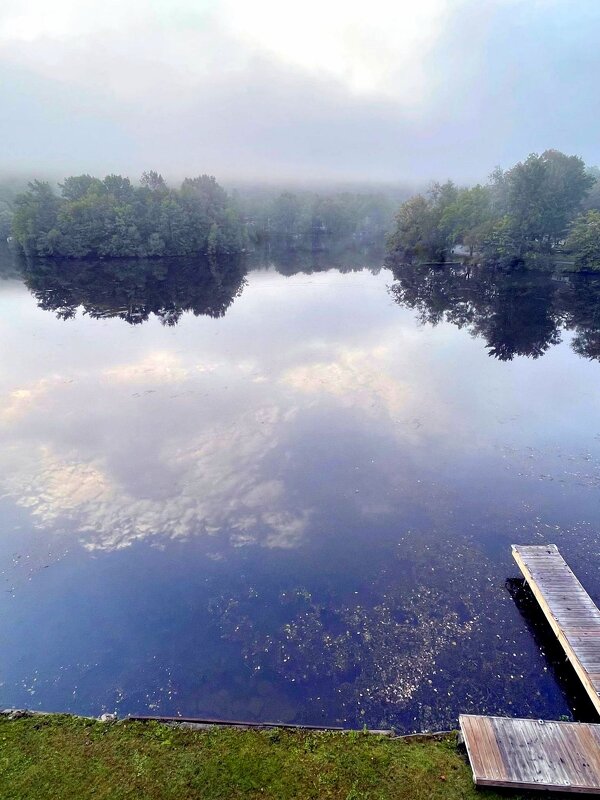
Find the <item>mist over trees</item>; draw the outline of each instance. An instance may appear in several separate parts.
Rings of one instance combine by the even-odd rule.
[[[451,181],[433,184],[427,193],[418,194],[402,202],[393,192],[348,192],[283,191],[266,187],[226,192],[211,175],[185,179],[178,188],[171,188],[158,172],[145,172],[138,186],[122,175],[109,175],[101,179],[85,174],[66,178],[56,189],[49,183],[34,179],[22,193],[0,186],[0,235],[11,236],[16,251],[30,257],[73,259],[151,258],[202,255],[217,256],[274,249],[317,252],[335,247],[335,243],[346,239],[360,246],[378,246],[389,232],[388,251],[396,260],[443,262],[457,252],[475,262],[510,267],[520,264],[542,265],[558,258],[575,270],[600,270],[600,169],[586,167],[581,158],[549,150],[531,156],[505,171],[497,167],[486,183],[462,188]]]
[[[0,240],[4,241],[11,235],[15,206],[15,200],[18,194],[23,191],[24,186],[24,182],[13,179],[4,179],[0,184]]]
[[[559,252],[571,255],[577,268],[600,269],[600,241],[596,215],[600,205],[599,172],[594,169],[587,169],[581,158],[567,155],[555,150],[548,150],[540,155],[533,154],[507,171],[496,169],[486,184],[462,188],[449,181],[443,184],[435,183],[428,193],[416,195],[402,204],[396,217],[396,229],[389,239],[389,250],[400,258],[442,262],[447,259],[458,244],[471,256],[480,261],[508,266]]]
[[[362,243],[380,242],[391,229],[397,204],[393,196],[382,193],[340,192],[327,194],[305,191],[297,193],[271,189],[227,193],[211,175],[185,179],[178,189],[172,189],[158,172],[143,173],[139,186],[120,175],[109,175],[102,179],[87,174],[68,177],[56,188],[46,181],[33,180],[24,192],[14,193],[5,204],[0,186],[0,234],[5,238],[11,235],[14,249],[28,257],[80,259],[143,258],[198,255],[224,255],[259,249],[270,243],[293,250],[326,246],[326,240],[347,238]]]
[[[255,244],[276,240],[291,245],[298,240],[321,236],[339,239],[351,238],[361,242],[372,243],[382,239],[392,228],[397,202],[394,196],[381,192],[352,192],[346,191],[325,193],[284,191],[276,194],[264,193],[250,193],[239,197],[239,206],[247,225],[250,240]]]

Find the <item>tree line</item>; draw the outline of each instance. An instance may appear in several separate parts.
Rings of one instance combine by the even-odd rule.
[[[75,258],[110,258],[176,256],[238,253],[244,246],[244,229],[236,209],[225,191],[212,176],[204,175],[185,179],[179,189],[170,188],[159,173],[152,171],[143,173],[139,186],[134,186],[129,179],[120,175],[109,175],[102,179],[86,175],[68,177],[60,185],[58,195],[48,182],[36,180],[30,183],[27,190],[15,197],[12,236],[17,249],[28,256]]]
[[[28,257],[65,258],[69,259],[152,258],[164,256],[221,255],[259,249],[272,242],[291,249],[327,247],[329,240],[345,238],[364,243],[382,241],[391,228],[396,203],[391,195],[342,192],[323,195],[308,191],[296,193],[265,188],[227,193],[211,175],[185,179],[178,189],[171,188],[159,173],[152,171],[143,174],[138,186],[122,175],[109,175],[102,179],[87,174],[69,177],[55,187],[47,181],[34,180],[19,194],[7,185],[0,186],[0,232],[4,238],[10,237],[16,251]]]
[[[534,154],[505,171],[499,168],[492,173],[487,183],[461,188],[451,181],[434,184],[427,193],[415,195],[401,205],[395,220],[395,229],[388,242],[390,252],[401,259],[443,262],[460,246],[462,253],[480,262],[510,266],[529,261],[560,256],[570,260],[576,269],[600,269],[600,171],[596,168],[588,168],[580,157],[566,155],[556,150],[547,150],[540,155]]]

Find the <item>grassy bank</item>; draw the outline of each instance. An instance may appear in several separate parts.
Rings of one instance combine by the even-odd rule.
[[[267,798],[288,800],[445,800],[500,797],[492,792],[476,792],[472,785],[470,769],[457,748],[453,734],[441,739],[403,740],[358,733],[345,734],[221,729],[190,731],[155,723],[106,724],[65,716],[28,717],[12,721],[0,717],[0,796],[3,800],[59,798],[63,800],[90,798],[176,798],[180,800],[233,800],[237,798]]]

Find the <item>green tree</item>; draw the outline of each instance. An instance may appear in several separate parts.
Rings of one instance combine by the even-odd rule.
[[[586,193],[594,181],[586,172],[584,162],[576,156],[569,156],[554,150],[548,150],[540,155],[532,154],[524,161],[514,166],[506,175],[508,206],[507,212],[515,235],[522,243],[522,251],[536,245],[551,246],[564,238],[569,222],[580,208]]]
[[[135,190],[129,178],[125,178],[120,175],[111,174],[105,177],[102,182],[105,190],[108,194],[114,197],[116,201],[127,203],[132,202],[135,196]]]
[[[393,250],[405,257],[440,261],[444,261],[452,245],[452,238],[442,223],[444,215],[457,200],[458,191],[453,182],[449,181],[443,184],[434,183],[427,196],[417,195],[402,204],[396,217],[396,231],[389,237],[388,244]]]
[[[477,184],[476,187],[459,189],[455,200],[447,204],[441,216],[440,225],[453,244],[459,243],[469,247],[471,256],[482,243],[489,232],[492,215],[489,188]]]
[[[600,270],[600,211],[593,209],[577,217],[571,227],[570,232],[565,244],[565,249],[573,255],[577,267],[581,270]]]
[[[576,156],[568,156],[556,150],[546,150],[541,157],[546,165],[547,171],[544,195],[546,202],[545,224],[546,234],[552,242],[557,242],[564,238],[571,220],[578,213],[587,194],[594,183],[594,179],[587,169],[582,159]]]
[[[564,240],[570,223],[581,209],[586,195],[597,179],[596,174],[586,169],[584,162],[578,156],[568,156],[556,150],[547,150],[540,155],[533,154],[506,171],[496,167],[485,186],[457,189],[454,183],[434,184],[427,197],[418,195],[402,205],[396,219],[396,231],[390,239],[390,246],[397,254],[442,259],[453,245],[459,243],[466,245],[472,257],[479,253],[488,261],[510,265],[547,256]]]
[[[211,226],[208,237],[207,248],[207,252],[210,257],[214,258],[219,250],[219,230],[217,225],[214,222]]]
[[[73,176],[66,178],[62,184],[59,184],[63,198],[69,201],[78,201],[91,194],[103,194],[105,191],[105,187],[102,181],[87,174],[77,176]]]
[[[17,196],[15,203],[16,210],[13,221],[13,235],[17,243],[27,255],[45,255],[53,252],[51,248],[49,251],[48,234],[56,228],[60,204],[49,183],[35,180],[28,184],[28,191]]]
[[[0,208],[0,239],[3,243],[10,235],[12,230],[14,214],[12,211],[7,208]]]
[[[430,243],[436,235],[436,221],[432,214],[432,210],[428,201],[423,195],[417,195],[402,204],[396,217],[396,229],[389,239],[389,244],[392,249],[409,258],[429,253]]]
[[[140,181],[141,186],[153,192],[158,192],[163,193],[169,190],[168,189],[166,182],[161,174],[153,170],[143,172]]]

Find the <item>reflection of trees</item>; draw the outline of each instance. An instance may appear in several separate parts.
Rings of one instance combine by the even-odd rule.
[[[23,270],[25,283],[37,300],[41,308],[55,312],[60,319],[72,318],[80,306],[92,318],[120,318],[131,324],[141,324],[154,314],[164,325],[176,325],[184,312],[190,311],[195,315],[222,316],[245,286],[244,271],[238,259],[219,260],[196,257],[144,261],[137,259],[113,261],[39,261],[27,264]]]
[[[560,294],[564,324],[567,329],[574,331],[572,346],[575,352],[587,358],[600,360],[600,277],[591,275],[583,276],[578,275],[570,279],[562,285]]]
[[[576,331],[572,345],[575,352],[589,358],[600,359],[600,278],[580,275],[558,278],[548,273],[525,271],[509,273],[488,268],[451,265],[440,268],[417,265],[393,264],[392,269],[396,280],[389,291],[399,304],[415,310],[421,322],[434,325],[444,321],[467,328],[473,335],[484,338],[490,356],[506,361],[517,355],[537,358],[560,341],[560,328]]]
[[[158,259],[80,260],[41,259],[29,261],[21,267],[23,278],[41,308],[55,312],[60,319],[72,318],[80,307],[92,318],[119,318],[136,325],[155,315],[166,325],[175,325],[186,310],[196,315],[223,316],[245,285],[245,275],[248,269],[274,267],[282,274],[310,273],[335,268],[342,272],[371,268],[379,269],[383,261],[383,248],[364,245],[351,239],[329,240],[326,247],[318,236],[296,241],[296,247],[277,241],[246,257],[212,258],[197,256]]]
[[[477,315],[473,325],[473,334],[485,338],[489,354],[503,361],[511,360],[515,355],[522,355],[533,358],[537,358],[545,353],[551,346],[559,343],[560,339],[557,320],[553,307],[555,289],[550,283],[540,286],[538,282],[513,285],[514,275],[509,285],[502,283],[494,285],[494,290],[487,304]]]
[[[367,268],[380,270],[384,260],[384,245],[382,237],[377,243],[361,241],[352,237],[341,237],[337,238],[317,234],[309,236],[300,236],[292,241],[283,237],[274,237],[250,256],[250,264],[252,269],[274,267],[281,274],[290,276],[299,273],[309,274],[334,268],[343,273]]]
[[[72,318],[80,307],[92,318],[120,318],[131,324],[140,324],[154,315],[165,325],[175,325],[185,311],[195,314],[222,317],[244,287],[246,269],[274,266],[281,274],[311,273],[334,268],[344,273],[367,267],[377,272],[382,261],[381,250],[342,240],[333,248],[274,248],[252,255],[244,263],[237,258],[215,259],[198,257],[146,260],[74,261],[40,260],[22,266],[23,279],[41,308],[55,312],[62,319]],[[391,263],[395,280],[389,291],[397,303],[415,310],[421,323],[435,325],[444,321],[469,330],[473,335],[484,339],[490,355],[505,362],[518,355],[537,358],[560,341],[560,329],[573,331],[572,349],[586,358],[600,360],[600,276],[576,274],[561,277],[540,271],[507,272],[490,268],[448,264],[442,267]],[[13,272],[5,275],[15,274],[12,259],[6,259]]]
[[[18,279],[22,276],[9,247],[6,243],[0,241],[0,280]]]

